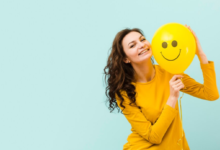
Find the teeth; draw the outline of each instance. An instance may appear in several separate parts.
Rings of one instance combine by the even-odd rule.
[[[145,50],[138,55],[140,55],[146,52],[146,51],[150,51],[149,50],[150,49]]]

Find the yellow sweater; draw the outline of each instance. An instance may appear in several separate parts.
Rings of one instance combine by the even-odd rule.
[[[178,100],[176,104],[175,109],[167,104],[166,103],[170,94],[170,89],[169,82],[173,75],[162,68],[158,65],[155,65],[156,73],[154,78],[150,81],[145,83],[137,82],[131,82],[136,88],[137,95],[136,96],[136,106],[130,106],[129,104],[130,102],[125,91],[120,91],[124,99],[123,105],[127,108],[123,109],[120,105],[120,100],[116,93],[116,100],[118,105],[125,115],[124,115],[128,121],[131,125],[131,129],[132,133],[128,136],[127,140],[128,142],[123,146],[123,150],[141,150],[145,149],[156,150],[190,150],[188,143],[186,139],[184,130],[182,128],[182,124],[179,111]],[[200,84],[188,75],[184,73],[184,77],[182,79],[185,89],[180,91],[186,93],[198,98],[211,101],[215,100],[219,98],[219,93],[217,87],[216,80],[216,76],[213,61],[208,61],[208,64],[204,64],[200,63],[201,68],[203,73],[204,84]],[[182,95],[180,92],[180,96]]]

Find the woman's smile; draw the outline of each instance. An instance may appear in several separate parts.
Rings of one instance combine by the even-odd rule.
[[[150,49],[146,49],[144,53],[143,51],[142,54],[138,54],[138,56],[141,56],[146,54],[150,52],[152,50]]]

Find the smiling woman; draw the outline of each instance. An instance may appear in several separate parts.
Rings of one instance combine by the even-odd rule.
[[[208,64],[201,64],[201,68],[203,72],[204,84],[201,84],[197,82],[187,74],[179,75],[174,75],[168,72],[158,65],[155,65],[152,56],[152,52],[151,45],[145,38],[142,31],[139,29],[135,28],[133,29],[125,29],[117,33],[112,44],[111,52],[108,58],[106,67],[104,69],[105,79],[107,79],[106,96],[108,97],[107,101],[109,105],[108,109],[112,112],[116,108],[121,111],[131,126],[132,133],[128,136],[127,140],[128,142],[123,146],[123,150],[137,150],[141,149],[158,150],[190,150],[182,125],[180,117],[178,105],[179,91],[183,92],[202,99],[212,101],[218,99],[219,95],[217,87],[214,66],[214,62],[210,60]],[[173,42],[174,47],[177,43]],[[178,79],[183,76],[182,80]]]

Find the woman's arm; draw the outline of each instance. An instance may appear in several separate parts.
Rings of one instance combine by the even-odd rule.
[[[188,75],[184,73],[183,76],[182,81],[185,86],[185,88],[180,90],[180,91],[188,94],[201,99],[213,101],[213,100],[217,100],[219,98],[219,94],[217,86],[215,70],[213,61],[208,61],[208,63],[206,64],[200,63],[200,66],[202,70],[204,83],[202,84],[198,82],[194,79],[192,78]]]
[[[205,64],[209,63],[208,62],[208,60],[202,48],[199,40],[196,34],[190,27],[191,26],[185,25],[191,32],[193,35],[195,39],[196,43],[196,54],[198,57],[200,61],[200,63]]]
[[[208,60],[205,54],[206,53],[201,52],[203,53],[201,53],[198,55],[197,55],[199,59],[201,64],[208,64]]]
[[[122,91],[121,94],[124,99],[123,104],[125,106],[125,110],[122,106],[121,108],[120,104],[121,100],[119,98],[116,93],[116,100],[118,105],[121,110],[123,110],[122,112],[128,121],[131,125],[134,130],[141,136],[148,141],[153,144],[160,144],[167,130],[171,124],[176,115],[177,115],[178,111],[174,108],[168,104],[165,105],[161,113],[156,122],[152,125],[152,123],[148,120],[147,120],[145,116],[147,116],[146,112],[141,110],[137,105],[131,106],[129,105],[130,101],[128,97],[127,96],[126,92]]]
[[[219,98],[219,94],[216,81],[216,76],[215,72],[214,63],[213,61],[208,61],[208,60],[205,54],[202,49],[201,45],[198,38],[195,33],[190,27],[190,26],[185,25],[192,33],[196,41],[196,54],[198,57],[200,61],[200,64],[203,74],[204,83],[202,84],[196,81],[188,75],[186,74],[184,74],[183,80],[182,80],[185,86],[185,88],[181,90],[179,90],[183,92],[191,95],[195,97],[207,100],[216,100]]]

